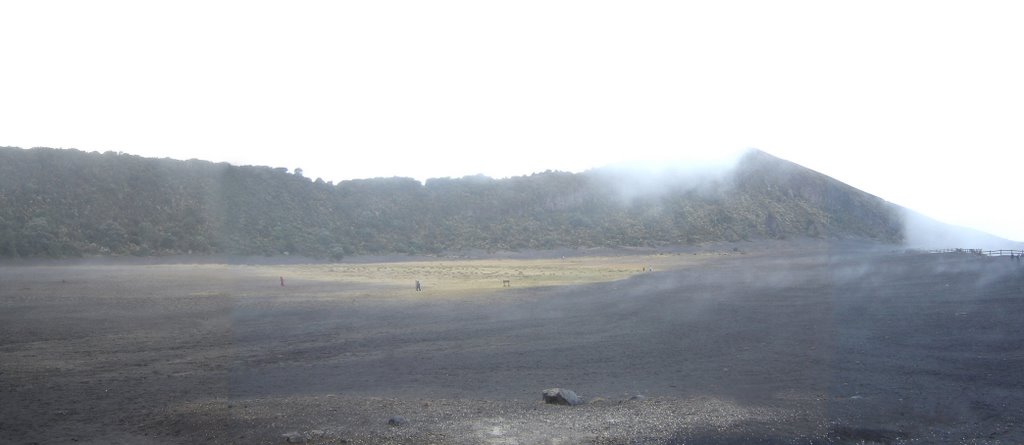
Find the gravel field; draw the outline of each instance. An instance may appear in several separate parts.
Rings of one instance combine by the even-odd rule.
[[[349,264],[95,264],[87,262],[0,266],[0,443],[247,444],[577,444],[689,444],[1024,443],[1024,267],[1008,259],[958,254],[922,254],[853,243],[746,243],[661,253],[624,251],[615,256],[517,255],[513,258],[376,262],[354,260]],[[557,387],[573,389],[585,402],[577,406],[545,405],[540,392]],[[414,292],[411,279],[423,275],[424,292]]]

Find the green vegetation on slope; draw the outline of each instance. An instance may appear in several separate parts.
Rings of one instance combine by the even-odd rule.
[[[424,184],[410,178],[382,178],[344,181],[337,184],[307,178],[282,168],[239,166],[195,160],[153,159],[115,153],[89,153],[76,150],[0,148],[0,257],[60,257],[99,254],[153,255],[179,253],[269,255],[288,253],[325,258],[364,253],[432,253],[473,249],[502,250],[605,246],[651,246],[794,236],[871,238],[883,241],[899,241],[902,237],[897,207],[825,176],[757,151],[749,152],[732,172],[694,183],[671,182],[626,196],[620,188],[631,180],[600,169],[583,173],[549,172],[498,180],[480,176],[429,180]]]

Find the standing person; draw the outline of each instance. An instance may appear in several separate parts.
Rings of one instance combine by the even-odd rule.
[[[421,284],[419,280],[416,280],[415,283],[415,290],[417,291],[421,291]]]
[[[285,285],[284,280],[282,275],[280,278],[280,285],[281,287],[285,287]]]

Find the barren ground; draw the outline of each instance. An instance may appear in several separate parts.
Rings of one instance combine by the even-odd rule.
[[[285,435],[314,444],[719,443],[1024,443],[1024,268],[1006,258],[917,254],[811,243],[794,246],[742,244],[716,252],[625,253],[621,255],[323,264],[242,265],[216,264],[69,264],[0,266],[0,443],[270,443],[287,443]],[[542,404],[539,392],[550,387],[571,388],[587,402],[575,408]],[[412,289],[416,278],[424,284],[422,293]],[[387,424],[394,415],[405,419],[398,425]]]

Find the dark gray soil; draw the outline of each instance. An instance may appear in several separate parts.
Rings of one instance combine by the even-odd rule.
[[[770,255],[726,255],[695,268],[645,274],[613,283],[539,289],[514,289],[469,300],[431,299],[426,295],[386,299],[323,299],[332,284],[291,280],[287,288],[249,276],[239,268],[102,265],[13,266],[0,268],[0,443],[287,443],[532,443],[762,443],[1024,443],[1024,268],[1006,258],[859,251],[808,245]],[[574,390],[586,403],[573,407],[543,404],[540,391],[557,387]]]

